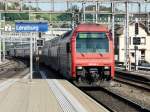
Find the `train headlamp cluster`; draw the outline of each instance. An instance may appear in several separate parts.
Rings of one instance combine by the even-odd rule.
[[[105,66],[104,69],[109,69],[109,67]]]
[[[78,66],[77,69],[80,70],[84,68],[82,66]]]

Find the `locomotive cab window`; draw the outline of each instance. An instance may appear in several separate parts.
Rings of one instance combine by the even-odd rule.
[[[78,35],[76,39],[76,48],[77,52],[82,53],[108,53],[109,51],[109,41],[107,37],[105,32],[82,32],[78,33]]]

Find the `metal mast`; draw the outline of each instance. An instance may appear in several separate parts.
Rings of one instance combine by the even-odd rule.
[[[126,0],[125,4],[126,14],[125,27],[125,64],[126,70],[130,70],[130,63],[129,50],[129,40],[128,42],[129,38],[129,17],[128,4],[128,0]]]

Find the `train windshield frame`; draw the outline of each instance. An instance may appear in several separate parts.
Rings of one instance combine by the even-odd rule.
[[[104,54],[109,53],[109,40],[106,34],[106,32],[80,32],[77,34],[76,41],[76,51],[79,53],[99,53]]]

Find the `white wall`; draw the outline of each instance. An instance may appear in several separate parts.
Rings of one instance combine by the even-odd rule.
[[[146,45],[138,45],[138,48],[141,49],[145,49],[145,60],[149,62],[150,62],[150,35],[149,37],[143,28],[139,27],[139,35],[136,36],[139,37],[146,37]],[[124,62],[125,58],[125,53],[124,55],[125,51],[124,53],[125,49],[124,51],[125,45],[125,30],[123,33],[119,38],[119,44],[120,42],[119,47],[119,61]],[[131,52],[134,52],[133,37],[135,37],[135,28],[134,23],[133,25],[129,25],[129,37],[131,37],[131,45],[129,45],[130,51],[130,53],[131,55]],[[130,55],[130,59],[131,57],[131,62],[135,62],[135,59]],[[138,54],[140,55],[139,52]]]

